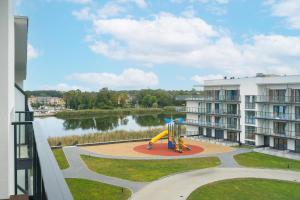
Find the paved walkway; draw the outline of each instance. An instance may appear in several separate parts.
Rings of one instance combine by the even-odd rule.
[[[300,182],[300,172],[287,171],[281,170],[258,169],[246,168],[210,168],[179,174],[173,175],[153,182],[149,184],[136,193],[134,193],[131,199],[134,200],[164,200],[168,199],[175,200],[179,200],[186,199],[190,194],[194,190],[199,187],[216,181],[235,178],[256,178],[275,179]]]
[[[86,154],[86,152],[81,152],[79,148],[77,147],[64,147],[63,150],[69,163],[70,167],[70,168],[63,170],[63,174],[65,178],[78,178],[92,180],[117,186],[118,186],[130,189],[131,191],[135,192],[139,190],[144,186],[146,185],[146,183],[136,182],[121,179],[107,176],[99,174],[88,169],[84,162],[80,159],[80,154]]]
[[[256,152],[262,153],[266,154],[280,157],[291,159],[298,160],[300,161],[300,157],[299,153],[295,153],[287,151],[272,149],[269,147],[264,147],[260,148],[257,148],[253,150]]]
[[[130,189],[133,193],[132,200],[163,200],[167,199],[178,200],[186,199],[196,188],[209,183],[221,180],[236,178],[258,178],[275,179],[300,182],[300,172],[296,172],[284,170],[258,169],[250,168],[241,168],[235,161],[233,157],[234,155],[252,151],[251,149],[237,149],[233,151],[221,154],[195,155],[166,158],[167,157],[150,157],[146,159],[160,159],[189,158],[200,157],[217,156],[221,160],[221,164],[219,167],[197,170],[189,172],[172,175],[169,176],[150,183],[136,182],[120,179],[99,174],[88,169],[84,162],[81,160],[80,155],[87,155],[104,158],[125,159],[145,159],[139,157],[135,158],[122,156],[120,157],[97,154],[83,150],[77,147],[65,147],[63,150],[70,165],[70,168],[63,170],[64,178],[79,178],[97,181]]]

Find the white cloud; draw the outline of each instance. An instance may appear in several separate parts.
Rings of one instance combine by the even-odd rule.
[[[191,80],[195,81],[196,82],[201,85],[203,85],[205,80],[210,80],[223,79],[224,77],[224,76],[219,74],[213,75],[215,74],[212,74],[208,75],[196,75],[191,78]]]
[[[143,8],[147,7],[147,4],[145,0],[118,0],[119,3],[133,3],[137,5],[138,7]]]
[[[300,1],[298,0],[265,0],[265,3],[270,6],[271,6],[273,16],[283,17],[286,18],[286,21],[289,27],[295,29],[300,29]]]
[[[90,44],[91,50],[96,53],[113,59],[128,60],[151,64],[176,64],[184,66],[191,66],[201,68],[213,68],[230,75],[253,75],[257,72],[274,73],[283,73],[288,74],[299,73],[300,69],[300,37],[295,36],[269,35],[256,35],[246,42],[239,44],[234,42],[230,36],[217,28],[210,25],[203,20],[195,17],[190,18],[178,17],[165,13],[157,15],[152,19],[124,19],[119,18],[109,19],[100,19],[94,20],[95,39]],[[105,40],[101,38],[105,36]]]
[[[34,59],[38,57],[39,57],[40,53],[37,49],[36,49],[29,43],[27,47],[27,56],[28,60]]]
[[[92,2],[92,0],[67,0],[68,2],[80,4],[87,4]]]
[[[96,87],[101,88],[106,87],[118,89],[123,88],[129,88],[133,89],[150,87],[157,86],[159,82],[159,80],[156,74],[152,72],[144,72],[143,70],[130,68],[125,70],[120,74],[108,73],[81,73],[73,74],[67,77],[69,80],[78,81],[84,84],[93,85]]]
[[[94,16],[91,12],[91,9],[89,7],[85,7],[77,11],[73,11],[72,14],[74,16],[79,20],[91,20],[95,17]]]
[[[82,91],[91,91],[89,90],[91,89],[80,86],[75,85],[71,85],[64,83],[58,83],[60,84],[52,85],[45,85],[40,87],[41,89],[46,90],[52,90],[65,91],[76,90],[78,89]]]
[[[207,3],[224,4],[230,3],[229,2],[229,0],[189,0],[192,2]]]

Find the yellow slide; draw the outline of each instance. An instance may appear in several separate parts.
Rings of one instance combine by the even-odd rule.
[[[147,148],[148,149],[152,149],[152,144],[153,144],[165,136],[166,136],[168,135],[168,131],[166,130],[162,132],[151,139]]]

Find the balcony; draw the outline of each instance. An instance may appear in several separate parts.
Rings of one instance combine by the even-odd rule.
[[[292,113],[286,113],[270,112],[257,111],[256,114],[256,118],[259,119],[275,120],[282,121],[293,121],[300,122],[300,114]]]
[[[236,112],[224,110],[222,109],[209,109],[193,107],[177,107],[176,110],[178,112],[193,113],[198,114],[209,115],[213,115],[230,116],[235,116],[240,117],[240,112],[238,109]]]
[[[245,109],[255,109],[255,103],[245,103]]]
[[[255,133],[259,135],[263,135],[272,136],[280,137],[294,139],[300,139],[300,132],[291,131],[283,130],[277,130],[269,128],[267,128],[257,127]]]
[[[186,121],[182,122],[182,124],[189,125],[199,126],[203,127],[207,127],[217,129],[221,129],[233,131],[241,131],[241,127],[235,124],[228,124],[220,123],[206,122],[195,120],[190,119],[186,119]]]
[[[300,103],[300,96],[275,96],[261,95],[257,95],[256,98],[256,102],[259,103],[276,103],[287,104],[291,104]]]
[[[12,123],[14,130],[14,155],[15,171],[14,169],[15,184],[14,191],[16,196],[23,195],[28,196],[29,199],[40,200],[72,200],[73,198],[54,157],[47,140],[39,124],[33,121],[33,113],[25,100],[25,110],[19,111],[16,112],[16,121]],[[27,99],[26,95],[22,89],[15,87],[18,90],[24,95],[25,99]]]
[[[183,101],[196,101],[213,102],[240,102],[240,96],[221,95],[216,96],[212,96],[194,95],[186,95],[184,96],[178,96],[177,95],[176,100]]]

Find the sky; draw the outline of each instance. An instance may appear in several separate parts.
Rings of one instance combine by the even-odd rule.
[[[239,77],[254,76],[257,72],[282,75],[300,74],[300,0],[115,0],[111,1],[101,0],[17,0],[15,15],[29,16],[28,55],[28,73],[24,88],[30,90],[53,89],[65,91],[75,89],[90,91],[97,91],[105,86],[114,90],[156,88],[176,90],[181,89],[191,89],[195,85],[203,84],[203,80],[218,79],[225,77]]]

